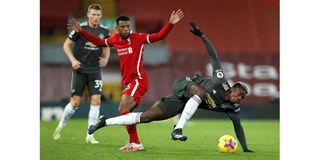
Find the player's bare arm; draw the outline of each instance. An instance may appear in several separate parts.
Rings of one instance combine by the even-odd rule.
[[[110,56],[110,48],[109,47],[105,47],[103,50],[102,57],[99,57],[99,61],[100,67],[106,67]]]
[[[73,41],[68,38],[67,38],[65,42],[64,43],[63,47],[64,51],[72,65],[72,68],[75,70],[80,68],[80,64],[81,64],[74,56],[72,51],[72,47]]]

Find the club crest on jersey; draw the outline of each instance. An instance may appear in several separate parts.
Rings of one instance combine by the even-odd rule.
[[[130,37],[126,40],[128,41],[128,45],[131,45],[131,42]]]
[[[214,95],[215,94],[216,94],[217,91],[213,89],[212,91]]]
[[[133,53],[133,49],[130,47],[128,47],[128,51],[130,55],[131,54]]]
[[[100,32],[99,37],[100,39],[104,39],[104,35],[101,33]]]
[[[189,77],[186,77],[186,81],[191,81],[193,80]]]

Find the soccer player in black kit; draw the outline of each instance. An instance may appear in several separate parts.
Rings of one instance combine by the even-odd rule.
[[[81,100],[85,87],[87,87],[88,92],[90,96],[90,108],[88,116],[88,127],[95,124],[97,122],[99,115],[103,82],[101,77],[100,68],[106,66],[109,58],[110,52],[110,48],[102,48],[95,45],[90,42],[83,37],[78,33],[73,30],[69,30],[68,37],[65,42],[63,47],[64,51],[71,63],[73,70],[72,74],[71,91],[71,97],[70,102],[65,107],[63,115],[57,127],[54,132],[53,137],[56,140],[60,139],[62,130],[65,126],[80,104]],[[102,17],[102,9],[101,5],[97,4],[92,4],[88,7],[87,18],[88,16],[88,21],[81,24],[82,28],[86,30],[91,33],[96,35],[103,39],[109,37],[109,31],[106,27],[99,24]],[[86,138],[86,142],[91,144],[95,144],[100,143],[94,138],[93,134],[87,134]],[[71,48],[74,43],[74,49]]]
[[[172,140],[186,141],[188,137],[182,134],[182,129],[187,121],[189,120],[198,108],[204,109],[210,111],[223,112],[232,120],[235,132],[244,152],[253,152],[248,148],[244,132],[241,125],[239,111],[240,113],[240,108],[239,104],[241,100],[243,100],[248,92],[247,86],[242,82],[237,82],[231,87],[224,77],[224,74],[216,51],[211,43],[202,31],[192,22],[190,24],[192,28],[190,31],[195,35],[201,38],[205,45],[212,59],[213,75],[213,79],[205,79],[197,75],[189,77],[184,76],[177,78],[173,85],[172,90],[173,94],[167,97],[162,98],[159,102],[155,103],[151,108],[144,112],[129,113],[129,114],[108,119],[102,115],[96,124],[89,128],[89,133],[93,133],[101,127],[113,125],[127,125],[141,123],[147,123],[154,121],[167,119],[176,115],[182,113],[178,122],[171,134]]]

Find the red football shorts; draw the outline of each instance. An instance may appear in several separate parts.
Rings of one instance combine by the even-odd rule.
[[[128,82],[130,83],[126,83],[125,88],[122,93],[122,94],[126,94],[131,96],[135,98],[134,99],[136,103],[136,107],[138,107],[141,100],[144,94],[147,92],[148,88],[148,80],[147,78],[141,79],[137,78],[132,80]]]

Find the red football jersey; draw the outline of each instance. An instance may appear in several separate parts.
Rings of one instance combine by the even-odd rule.
[[[163,27],[159,32],[150,34],[142,33],[131,33],[129,37],[125,40],[121,40],[120,35],[116,34],[106,39],[102,39],[84,30],[80,30],[80,34],[90,41],[96,45],[102,47],[106,46],[111,47],[115,47],[118,55],[120,58],[120,68],[122,75],[122,79],[121,83],[124,84],[135,78],[143,79],[147,76],[143,68],[143,45],[147,43],[149,44],[163,39],[169,33],[173,26],[173,25],[169,23]]]
[[[149,38],[149,34],[143,33],[131,33],[129,37],[127,39],[121,40],[120,35],[116,34],[106,39],[105,40],[106,45],[109,47],[114,47],[120,59],[120,68],[122,75],[122,79],[121,83],[124,84],[134,78],[144,79],[147,75],[143,67],[143,54],[144,48],[143,48],[145,43],[149,43],[151,42],[147,39]]]

